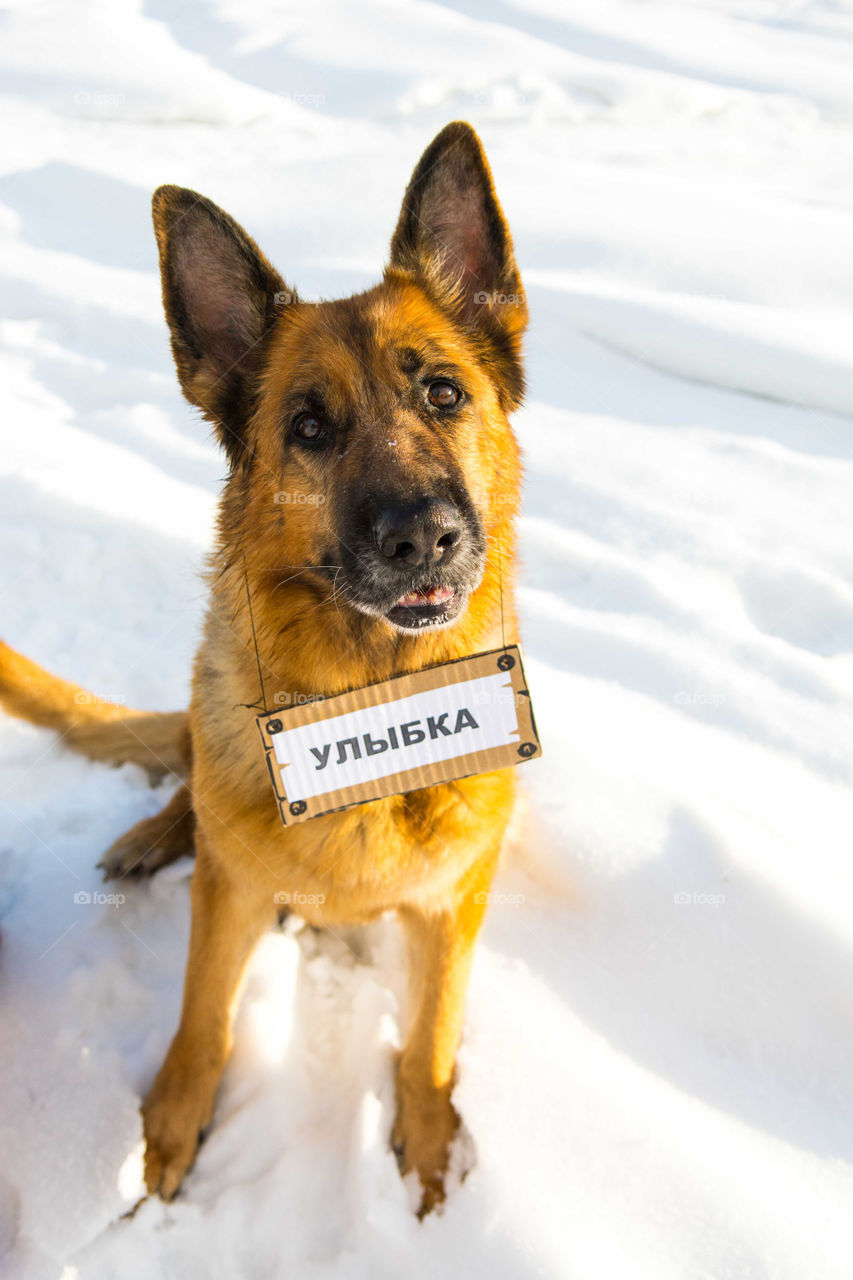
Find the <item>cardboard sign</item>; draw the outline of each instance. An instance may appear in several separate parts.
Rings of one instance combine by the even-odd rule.
[[[258,723],[281,816],[286,825],[378,799],[512,765],[541,754],[518,646],[509,646],[369,685],[340,695],[261,716]]]

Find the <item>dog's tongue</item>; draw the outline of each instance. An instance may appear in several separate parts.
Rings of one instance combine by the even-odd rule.
[[[415,607],[419,606],[440,604],[452,598],[454,594],[453,588],[438,586],[426,590],[409,592],[397,602],[397,606]]]

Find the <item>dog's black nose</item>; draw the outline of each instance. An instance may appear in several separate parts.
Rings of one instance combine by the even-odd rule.
[[[461,516],[454,504],[448,500],[424,498],[412,504],[390,506],[383,509],[376,520],[374,530],[377,545],[382,557],[391,564],[402,568],[430,565],[439,561],[449,559],[462,536],[463,529]]]

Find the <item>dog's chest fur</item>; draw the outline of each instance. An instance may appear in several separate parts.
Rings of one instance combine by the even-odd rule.
[[[193,794],[209,798],[210,812],[206,814],[204,800],[195,807],[199,824],[217,821],[217,845],[228,842],[230,865],[239,865],[239,876],[270,883],[270,894],[289,894],[301,914],[316,923],[357,922],[405,903],[431,902],[433,909],[487,850],[495,830],[508,822],[516,790],[513,770],[503,770],[392,797],[285,828],[280,819],[256,722],[256,711],[242,704],[251,696],[251,673],[232,650],[214,647],[222,638],[220,628],[212,627],[198,656],[193,703]]]

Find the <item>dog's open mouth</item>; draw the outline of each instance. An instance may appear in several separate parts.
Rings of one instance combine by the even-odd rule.
[[[448,586],[430,586],[422,589],[411,591],[399,598],[386,615],[389,621],[401,628],[415,630],[424,627],[441,625],[451,620],[458,613],[461,602],[460,594],[453,588]]]

